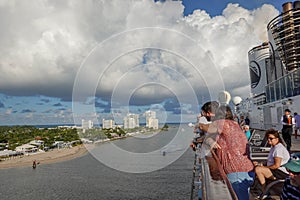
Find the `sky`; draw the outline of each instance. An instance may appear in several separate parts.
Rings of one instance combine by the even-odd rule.
[[[150,109],[156,111],[160,122],[194,122],[200,106],[206,101],[216,99],[220,91],[227,90],[232,96],[249,97],[250,87],[247,52],[252,48],[259,45],[267,40],[267,23],[279,14],[284,1],[258,0],[251,1],[245,0],[229,1],[209,0],[158,1],[150,0],[32,0],[30,4],[20,0],[0,0],[0,25],[1,29],[0,46],[0,125],[78,124],[82,119],[93,120],[95,124],[101,123],[102,119],[115,119],[119,124],[128,112],[140,114]]]

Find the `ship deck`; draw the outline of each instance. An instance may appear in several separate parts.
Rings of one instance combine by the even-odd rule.
[[[300,135],[297,136],[297,140],[293,134],[292,139],[292,144],[291,151],[294,152],[300,152]]]
[[[277,200],[281,199],[280,198],[279,194],[280,195],[283,184],[283,182],[275,185],[271,188],[270,193],[271,194],[269,199]],[[259,183],[258,183],[256,179],[256,181],[253,185],[250,190],[250,200],[255,200],[255,199],[261,192]],[[292,139],[292,143],[291,152],[293,153],[300,152],[300,134],[298,137],[297,135],[297,140],[293,134]]]
[[[198,193],[200,192],[202,196],[202,200],[217,199],[237,199],[226,176],[219,165],[212,154],[212,157],[203,156],[201,152],[198,152],[198,164],[197,168],[199,169],[195,176],[195,188],[196,192],[191,197],[191,199],[199,199]],[[270,197],[267,199],[276,199],[274,200],[280,199],[281,190],[283,185],[283,181],[273,186],[270,190]],[[254,200],[260,193],[261,195],[260,185],[256,180],[252,186],[250,190],[250,200]],[[292,145],[291,149],[292,153],[296,152],[300,152],[300,134],[296,139],[294,135],[292,137]]]

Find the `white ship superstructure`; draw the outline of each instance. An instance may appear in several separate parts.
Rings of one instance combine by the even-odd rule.
[[[240,104],[236,105],[236,112],[240,115],[249,116],[251,122],[250,126],[253,128],[264,129],[272,128],[281,129],[280,119],[285,109],[288,108],[293,112],[300,112],[300,26],[300,1],[295,1],[284,3],[282,7],[283,9],[281,14],[273,19],[268,25],[268,41],[259,46],[255,47],[248,52],[251,83],[251,93],[250,97],[242,101]]]

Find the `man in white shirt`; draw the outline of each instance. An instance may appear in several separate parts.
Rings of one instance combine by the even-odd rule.
[[[287,146],[287,149],[290,153],[291,145],[291,136],[293,132],[293,125],[295,124],[294,117],[293,117],[289,114],[292,112],[288,109],[285,109],[285,115],[282,116],[281,120],[282,126],[283,124],[282,131],[282,135],[285,142]]]

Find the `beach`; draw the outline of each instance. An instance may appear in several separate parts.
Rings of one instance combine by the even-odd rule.
[[[6,169],[1,169],[0,178],[2,182],[0,190],[1,200],[30,200],[34,199],[53,200],[67,199],[78,200],[86,199],[89,200],[102,199],[117,200],[121,199],[128,200],[136,200],[145,199],[152,200],[161,199],[165,200],[182,199],[190,199],[191,191],[192,174],[194,157],[194,152],[189,149],[186,151],[182,150],[183,155],[173,162],[161,169],[146,173],[132,173],[124,172],[108,166],[105,162],[94,157],[106,146],[110,146],[106,143],[114,143],[116,147],[143,155],[143,152],[151,152],[155,149],[159,149],[163,147],[176,136],[177,132],[176,128],[171,127],[167,133],[162,134],[158,134],[154,137],[147,138],[147,140],[133,137],[109,142],[102,144],[96,144],[93,148],[92,154],[88,152],[78,158],[50,164],[41,163],[34,171],[31,166]],[[176,146],[171,146],[165,156],[157,155],[166,159],[179,151]],[[136,163],[135,160],[124,160],[123,166],[128,161],[144,168],[143,163]],[[159,167],[162,163],[152,161],[151,165]],[[186,132],[193,130],[186,128]],[[108,157],[112,156],[109,152]]]
[[[34,160],[41,165],[55,163],[64,161],[69,160],[80,157],[84,155],[89,151],[87,150],[93,148],[93,145],[89,144],[90,145],[79,145],[71,148],[67,148],[55,149],[45,152],[40,152],[26,155],[18,156],[14,158],[11,158],[6,160],[0,161],[0,169],[12,168],[19,167],[23,167],[32,166]]]

